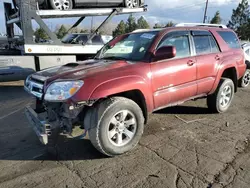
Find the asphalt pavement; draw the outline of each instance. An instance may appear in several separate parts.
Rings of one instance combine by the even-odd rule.
[[[139,144],[134,150],[124,155],[112,158],[108,158],[97,152],[88,139],[80,140],[70,140],[60,146],[59,157],[50,156],[46,154],[45,147],[41,145],[29,125],[24,114],[24,107],[31,104],[35,100],[23,91],[22,82],[0,83],[0,187],[7,188],[55,187],[76,188],[89,188],[104,187],[111,188],[115,187],[122,188],[145,188],[149,187],[160,188],[187,188],[191,187],[198,188],[214,187],[237,188],[249,188],[250,182],[250,94],[250,89],[240,89],[235,96],[232,106],[226,114],[210,114],[206,106],[206,100],[191,101],[179,106],[165,109],[150,115],[148,124],[145,129],[144,135]]]

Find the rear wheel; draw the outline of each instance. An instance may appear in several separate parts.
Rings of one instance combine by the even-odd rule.
[[[112,156],[119,155],[125,153],[129,151],[135,147],[139,141],[143,133],[144,127],[144,117],[142,111],[138,105],[133,101],[129,99],[121,97],[113,97],[115,98],[108,99],[102,102],[98,105],[96,107],[94,116],[96,117],[94,121],[91,121],[91,128],[89,131],[89,136],[90,140],[96,149],[102,153],[108,156]]]
[[[213,95],[208,96],[207,101],[208,108],[213,112],[218,113],[222,113],[227,111],[231,104],[234,96],[234,91],[235,89],[233,81],[231,79],[223,78],[222,78],[216,91]]]
[[[240,83],[240,87],[245,88],[249,86],[250,84],[250,70],[248,69],[247,69],[244,75],[240,80],[239,85]]]
[[[53,8],[51,9],[64,10],[71,10],[73,7],[73,0],[49,0],[50,6]]]

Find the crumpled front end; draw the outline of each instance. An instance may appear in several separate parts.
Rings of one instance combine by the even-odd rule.
[[[27,92],[35,97],[36,100],[35,109],[33,109],[29,106],[26,107],[25,112],[26,116],[30,123],[30,124],[38,137],[42,144],[47,145],[51,137],[55,134],[62,134],[66,136],[70,136],[75,126],[78,125],[83,128],[82,122],[80,114],[83,112],[83,108],[86,108],[86,106],[72,103],[67,101],[63,102],[49,102],[44,100],[44,86],[46,80],[42,78],[38,79],[39,78],[31,76],[27,78],[24,88]]]

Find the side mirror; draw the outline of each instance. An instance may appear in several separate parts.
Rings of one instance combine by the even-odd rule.
[[[164,46],[155,51],[154,55],[153,56],[153,61],[158,61],[166,59],[174,58],[176,55],[176,48],[173,46]]]

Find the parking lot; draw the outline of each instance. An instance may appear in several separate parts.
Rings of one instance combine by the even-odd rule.
[[[0,84],[0,187],[8,188],[17,187],[108,187],[176,187],[180,188],[191,187],[249,187],[250,181],[250,148],[248,144],[250,133],[250,108],[249,99],[250,89],[240,89],[236,95],[232,106],[226,114],[210,114],[207,109],[205,100],[191,101],[181,106],[165,109],[150,115],[149,121],[138,147],[128,154],[113,158],[105,157],[94,149],[88,139],[82,140],[71,140],[61,146],[58,158],[46,155],[45,149],[39,142],[32,130],[29,126],[24,114],[24,106],[32,103],[32,98],[23,91],[22,82]]]

